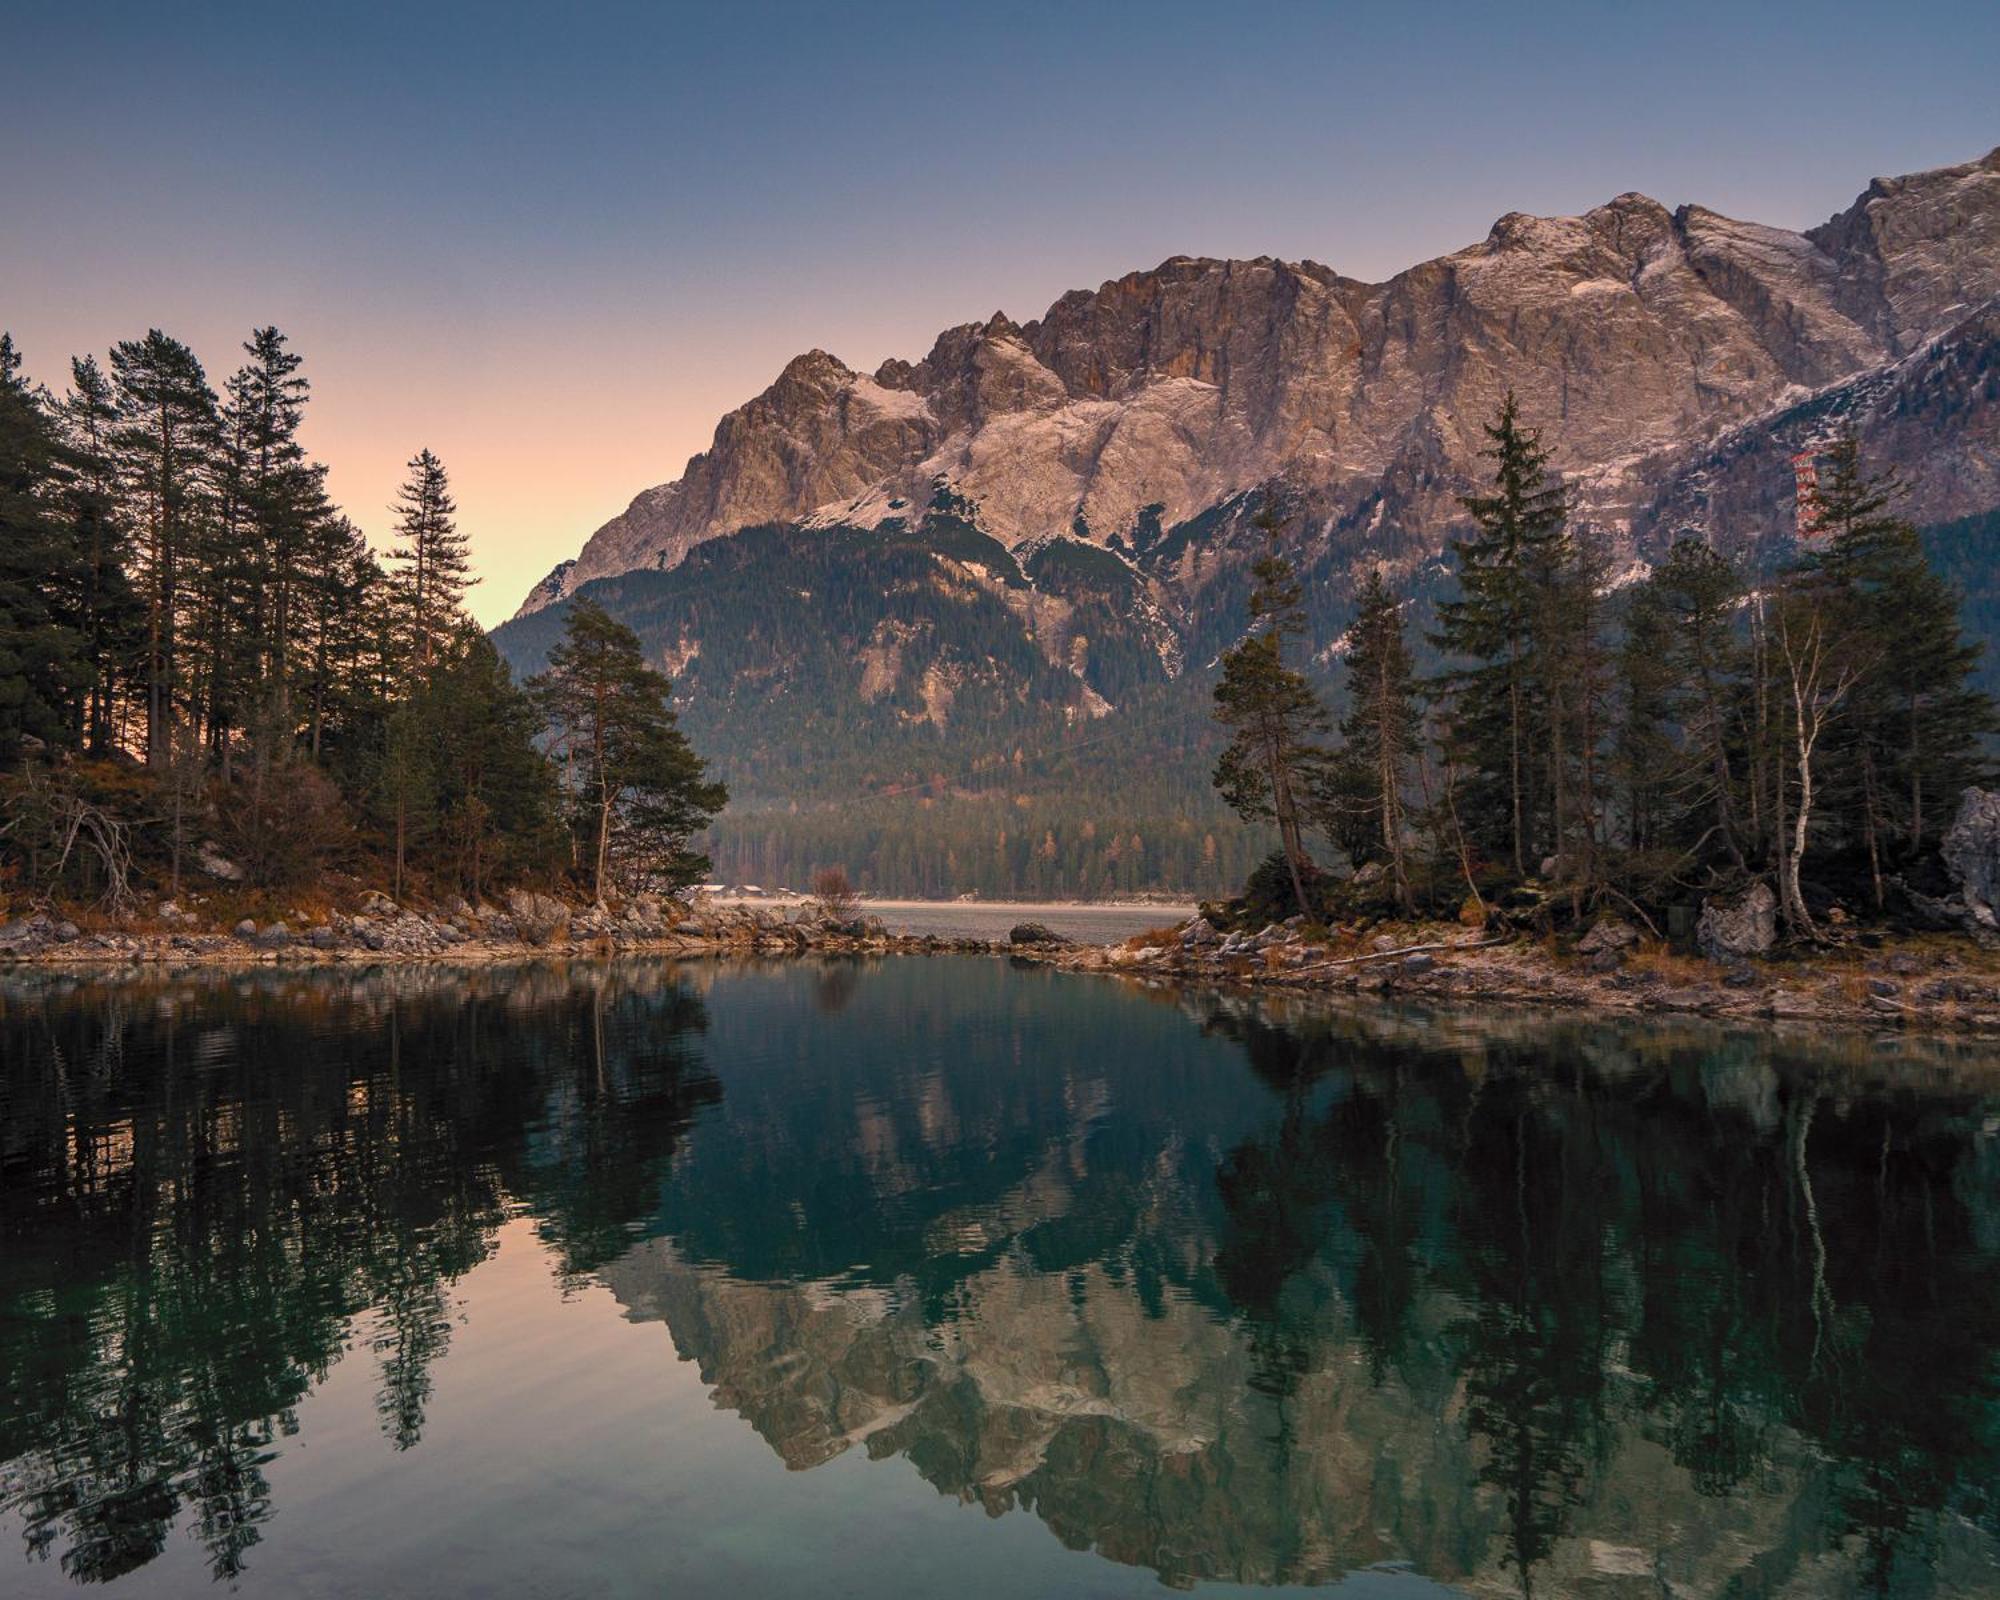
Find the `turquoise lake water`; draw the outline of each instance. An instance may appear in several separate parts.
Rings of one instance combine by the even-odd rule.
[[[2000,1070],[1982,1051],[1872,1040],[1176,995],[981,958],[739,964],[624,962],[73,979],[0,975],[0,1594],[245,1595],[1112,1596],[1320,1585],[1346,1596],[2000,1595]]]

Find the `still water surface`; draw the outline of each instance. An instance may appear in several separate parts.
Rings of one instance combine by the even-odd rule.
[[[633,963],[0,981],[0,1595],[54,1594],[105,1581],[119,1594],[374,1595],[1106,1596],[1327,1584],[1346,1596],[2000,1594],[2000,1069],[1975,1051],[1389,1010],[1267,1009],[977,959],[740,966]]]

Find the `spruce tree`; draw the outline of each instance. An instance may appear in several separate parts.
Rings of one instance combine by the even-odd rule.
[[[1650,599],[1657,605],[1665,627],[1665,664],[1673,682],[1667,712],[1682,730],[1686,749],[1671,778],[1676,805],[1686,816],[1700,816],[1699,838],[1712,838],[1738,874],[1748,869],[1738,802],[1739,779],[1733,762],[1732,706],[1738,702],[1746,664],[1735,636],[1735,618],[1743,593],[1743,579],[1732,564],[1704,540],[1686,537],[1678,540],[1645,585]]]
[[[1675,740],[1674,695],[1678,685],[1670,655],[1674,632],[1655,582],[1649,579],[1633,589],[1627,601],[1618,656],[1619,712],[1612,756],[1617,783],[1622,792],[1626,842],[1635,858],[1672,846],[1677,833],[1675,825],[1679,804],[1680,753]]]
[[[529,871],[548,864],[556,807],[554,771],[536,744],[543,722],[531,696],[515,683],[500,653],[477,626],[467,623],[448,641],[445,655],[419,697],[421,719],[434,740],[438,830],[458,882],[472,896],[481,894],[496,874]]]
[[[1982,742],[1996,728],[1992,702],[1972,684],[1982,649],[1962,636],[1959,593],[1932,568],[1913,523],[1892,509],[1903,488],[1892,473],[1868,474],[1852,434],[1833,443],[1818,492],[1819,524],[1826,542],[1811,558],[1822,572],[1845,591],[1872,667],[1855,689],[1845,716],[1832,735],[1827,766],[1842,777],[1828,799],[1868,857],[1877,907],[1882,903],[1885,856],[1913,854],[1942,830],[1965,786],[1983,780],[1989,767]]]
[[[236,490],[245,579],[246,622],[254,671],[268,693],[283,701],[290,697],[295,639],[302,629],[309,547],[318,524],[331,514],[324,491],[324,469],[308,461],[298,435],[311,387],[300,371],[302,360],[275,326],[256,329],[243,348],[249,359],[228,382],[228,413],[238,458]]]
[[[549,653],[548,670],[530,683],[553,737],[551,749],[565,783],[580,862],[587,862],[594,895],[602,901],[616,874],[669,889],[697,882],[708,867],[707,858],[691,851],[688,843],[728,801],[725,787],[707,777],[705,766],[679,729],[669,702],[670,680],[645,662],[637,636],[589,599],[571,602],[562,639]]]
[[[1451,662],[1438,684],[1445,705],[1444,729],[1458,763],[1467,773],[1467,821],[1475,835],[1506,850],[1517,874],[1525,875],[1535,851],[1546,790],[1537,773],[1537,752],[1547,750],[1549,661],[1538,657],[1547,594],[1566,558],[1566,494],[1547,472],[1548,452],[1522,421],[1511,390],[1486,434],[1490,444],[1483,454],[1494,462],[1493,493],[1465,497],[1462,503],[1476,525],[1472,538],[1454,542],[1460,594],[1440,603],[1434,643]]]
[[[1328,758],[1320,742],[1329,726],[1326,710],[1304,675],[1286,664],[1287,637],[1305,632],[1302,591],[1278,544],[1282,523],[1267,505],[1255,522],[1267,539],[1267,551],[1251,568],[1256,583],[1249,600],[1251,632],[1222,658],[1222,676],[1214,691],[1215,717],[1233,735],[1214,768],[1214,784],[1224,799],[1245,820],[1274,820],[1295,903],[1302,913],[1312,914],[1305,883],[1316,873],[1303,842],[1304,805],[1311,786]]]
[[[403,588],[412,665],[427,668],[458,621],[464,593],[470,583],[467,536],[459,531],[445,466],[426,448],[409,462],[409,474],[395,502],[398,575]]]

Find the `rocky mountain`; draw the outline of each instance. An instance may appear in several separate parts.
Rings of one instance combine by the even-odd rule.
[[[1803,234],[1626,194],[1578,217],[1503,216],[1482,242],[1370,285],[1313,262],[1181,258],[1062,298],[1025,327],[1001,315],[945,331],[919,363],[891,360],[865,375],[818,349],[794,359],[769,389],[727,417],[676,482],[644,491],[526,599],[528,613],[604,576],[677,566],[699,544],[760,523],[874,527],[926,505],[938,483],[977,506],[980,526],[1008,548],[1064,536],[1133,543],[1150,523],[1169,530],[1244,492],[1279,479],[1334,527],[1364,511],[1420,535],[1434,549],[1477,465],[1481,425],[1511,385],[1578,487],[1584,512],[1619,530],[1658,522],[1660,493],[1704,447],[1871,374],[1884,377],[1940,339],[1962,365],[1990,375],[2000,268],[2000,149],[1973,163],[1874,183],[1842,214]],[[1928,485],[1926,509],[1942,517],[1988,509],[2000,450],[1988,409],[1974,426],[1897,442],[1912,467],[1967,445],[1978,470]]]
[[[924,358],[858,374],[822,350],[797,357],[767,391],[727,417],[677,481],[644,492],[540,584],[495,638],[519,672],[537,670],[571,596],[585,590],[631,624],[674,679],[690,730],[733,786],[714,852],[726,876],[795,882],[834,859],[880,890],[1083,894],[1152,887],[1213,892],[1238,873],[1241,830],[1222,820],[1210,789],[1209,669],[1240,630],[1256,509],[1279,500],[1311,613],[1313,659],[1334,690],[1358,572],[1382,564],[1422,610],[1448,580],[1446,548],[1464,524],[1458,498],[1481,479],[1482,428],[1511,386],[1571,486],[1577,514],[1618,546],[1625,576],[1690,528],[1737,549],[1790,538],[1793,455],[1854,429],[1872,465],[1900,468],[1920,521],[1978,518],[2000,505],[2000,149],[1977,162],[1874,184],[1828,224],[1801,234],[1626,194],[1577,218],[1503,217],[1482,242],[1372,285],[1309,262],[1176,259],[1058,301],[1025,326],[1000,316],[945,331]],[[1984,570],[1979,551],[1958,551],[1957,572]]]

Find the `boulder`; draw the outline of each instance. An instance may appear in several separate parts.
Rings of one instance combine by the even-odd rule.
[[[526,943],[541,946],[568,933],[572,916],[568,907],[552,896],[516,889],[507,896],[507,911],[517,933]]]
[[[289,945],[291,941],[290,931],[282,920],[256,931],[254,935],[255,942],[262,948],[282,948]]]
[[[313,948],[321,950],[329,950],[337,948],[341,941],[338,931],[330,926],[322,926],[312,929],[309,940]]]
[[[1942,855],[1967,908],[1978,922],[1990,928],[1996,924],[1996,908],[2000,908],[2000,793],[1969,787],[1962,795],[1959,810],[1943,841]]]
[[[1198,916],[1184,927],[1180,936],[1180,943],[1186,947],[1197,947],[1210,946],[1220,942],[1220,935],[1207,918]]]
[[[1577,943],[1576,949],[1581,955],[1594,956],[1608,952],[1622,952],[1639,944],[1641,936],[1637,930],[1620,918],[1608,915],[1599,918]]]
[[[1070,941],[1043,923],[1030,921],[1017,924],[1009,931],[1009,944],[1019,947],[1049,947],[1067,945]]]
[[[243,880],[243,872],[239,866],[222,855],[218,847],[211,842],[203,842],[196,847],[196,858],[200,869],[209,876],[223,881],[236,882]]]
[[[1777,940],[1777,899],[1770,886],[1760,881],[1729,902],[1715,897],[1704,902],[1694,933],[1699,950],[1711,959],[1726,962],[1769,952]]]
[[[33,945],[41,941],[46,927],[46,918],[33,917],[0,924],[0,949],[19,949]]]
[[[252,940],[256,938],[258,931],[257,925],[253,919],[245,918],[236,924],[233,930],[236,937],[246,940]]]
[[[378,890],[370,890],[364,895],[361,903],[363,911],[372,916],[396,916],[400,909],[396,902],[386,894]]]
[[[1400,966],[1404,974],[1413,976],[1428,973],[1439,965],[1434,957],[1426,953],[1414,953],[1404,958]]]

